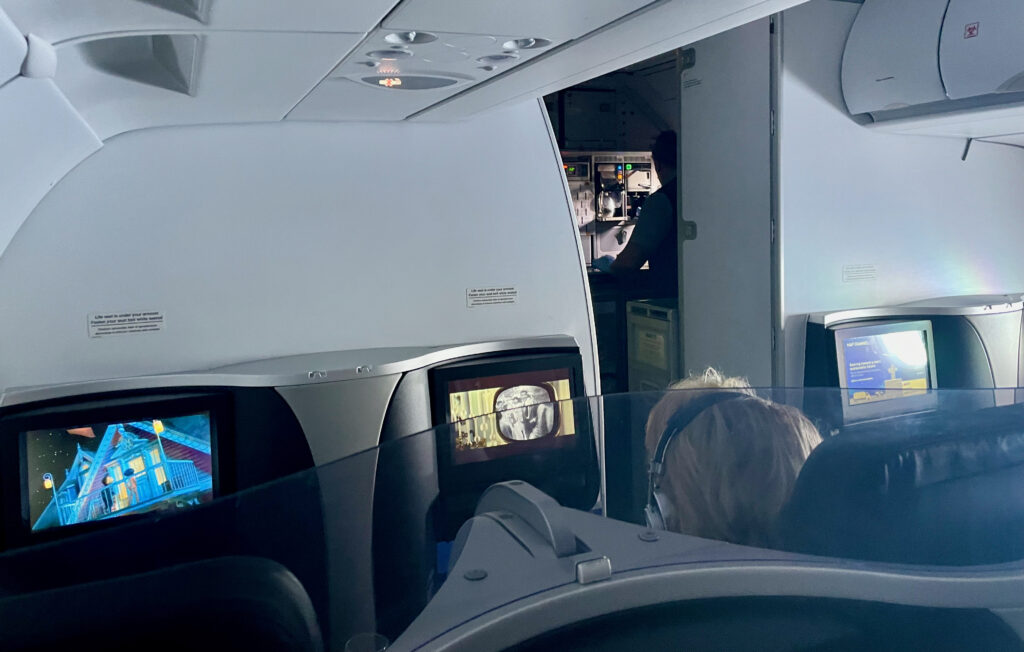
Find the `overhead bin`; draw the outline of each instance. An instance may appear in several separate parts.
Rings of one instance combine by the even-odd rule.
[[[960,99],[988,94],[1024,91],[1024,4],[1018,0],[950,0],[939,48],[939,61],[946,92],[950,99]]]
[[[874,2],[867,0],[862,7],[850,32],[842,61],[842,85],[849,111],[853,114],[868,113],[944,100],[946,97],[936,59],[937,44],[948,0],[918,0],[914,2]]]
[[[1024,5],[1017,0],[915,0],[911,2],[890,2],[883,0],[865,0],[848,37],[842,67],[842,87],[850,114],[869,114],[878,127],[897,132],[978,138],[1024,133]]]
[[[103,140],[124,131],[173,124],[195,124],[240,121],[279,121],[302,98],[321,81],[338,59],[357,42],[357,35],[337,33],[267,32],[192,33],[131,35],[92,40],[58,48],[57,84]],[[253,83],[252,75],[257,74],[259,83]]]
[[[115,34],[182,31],[218,31],[231,30],[334,32],[364,33],[375,25],[395,4],[394,0],[361,0],[357,2],[324,2],[320,0],[247,0],[240,2],[233,0],[73,0],[4,0],[4,8],[23,32],[32,32],[55,44]]]

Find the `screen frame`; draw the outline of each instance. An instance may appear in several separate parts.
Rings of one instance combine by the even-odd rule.
[[[191,392],[186,394],[149,394],[79,397],[43,407],[32,406],[28,411],[6,415],[0,421],[0,446],[3,458],[0,463],[5,479],[0,485],[0,497],[3,501],[5,532],[4,548],[22,547],[105,528],[168,516],[166,512],[158,510],[33,531],[27,488],[29,480],[26,453],[27,432],[59,429],[101,423],[107,424],[185,416],[207,412],[210,419],[211,467],[213,471],[213,501],[234,490],[234,438],[230,430],[232,401],[225,393],[203,393]]]
[[[934,346],[934,338],[931,320],[886,320],[873,322],[859,322],[837,326],[832,329],[834,333],[838,383],[843,420],[847,423],[935,410],[938,406],[938,397],[935,391],[938,387]],[[895,399],[886,399],[850,406],[848,394],[851,388],[846,387],[846,368],[845,342],[850,339],[861,337],[903,332],[921,332],[925,332],[925,341],[928,357],[928,371],[929,389],[923,394],[906,396]]]
[[[580,484],[577,489],[582,492],[589,491],[592,482],[588,465],[596,462],[596,443],[588,410],[579,409],[579,399],[585,398],[582,358],[577,350],[565,350],[482,357],[453,363],[430,369],[429,381],[432,415],[436,436],[438,482],[442,502],[458,502],[458,496],[481,492],[493,483],[508,479],[519,479],[535,485],[561,501],[572,501],[568,485]],[[552,446],[547,438],[506,445],[518,447],[521,452],[480,461],[469,461],[456,464],[454,456],[454,427],[450,422],[449,383],[453,381],[547,370],[569,369],[570,397],[574,402],[575,435],[556,438],[567,440],[565,444]],[[566,488],[559,488],[562,481],[566,483]]]

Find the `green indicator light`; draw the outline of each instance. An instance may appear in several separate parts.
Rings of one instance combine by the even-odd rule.
[[[626,170],[632,170],[632,165],[630,164],[626,164]]]

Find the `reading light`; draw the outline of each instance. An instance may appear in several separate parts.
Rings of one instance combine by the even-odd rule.
[[[424,75],[398,75],[394,76],[370,76],[361,78],[363,82],[379,88],[384,88],[392,90],[406,91],[427,90],[439,88],[456,84],[459,80],[455,78]]]
[[[502,45],[503,49],[508,50],[531,49],[537,49],[549,46],[551,42],[549,40],[541,38],[521,38],[507,41]]]

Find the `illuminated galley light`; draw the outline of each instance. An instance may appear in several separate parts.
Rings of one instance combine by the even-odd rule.
[[[153,420],[153,427],[155,434],[162,434],[164,431],[164,426],[161,420]]]
[[[52,489],[54,485],[53,476],[49,473],[44,473],[42,477],[43,481],[43,487],[48,490]]]
[[[395,77],[389,77],[389,78],[378,79],[378,84],[389,88],[401,86],[402,82],[401,78]]]

